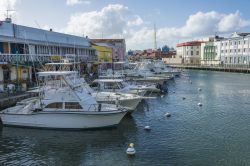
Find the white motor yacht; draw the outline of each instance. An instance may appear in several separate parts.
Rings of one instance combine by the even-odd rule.
[[[125,93],[136,94],[141,96],[145,96],[148,93],[153,93],[155,92],[158,93],[163,91],[155,84],[147,84],[149,83],[141,84],[137,84],[131,83],[133,82],[128,83],[122,79],[98,79],[94,80],[92,85],[93,89],[97,91],[114,92],[120,92]]]
[[[72,82],[72,86],[78,85],[85,89],[85,90],[95,98],[98,103],[102,103],[117,104],[122,107],[128,109],[130,114],[131,113],[135,110],[137,106],[143,98],[143,97],[136,94],[132,94],[119,92],[107,92],[101,91],[95,92],[86,82],[83,78],[68,76],[65,78],[69,81],[67,82]],[[73,82],[69,80],[74,80]]]
[[[85,80],[84,78],[80,78],[80,76],[76,75],[69,75],[64,78],[70,83],[71,83],[71,86],[80,86],[83,88],[90,94],[95,98],[98,103],[102,103],[117,104],[120,106],[129,110],[129,113],[132,113],[136,108],[139,103],[142,99],[142,97],[138,95],[134,94],[130,94],[119,92],[121,93],[105,92],[100,91],[98,92],[94,92],[92,88],[90,88],[88,84]],[[70,65],[72,69],[73,68],[75,63],[67,63],[63,62],[65,63],[47,63],[46,65],[48,70],[49,69],[56,70],[57,67],[59,69],[70,70]],[[104,75],[102,76],[109,78],[109,76],[113,75],[113,70],[108,70],[108,72]],[[117,75],[117,78],[121,78],[119,77],[123,75],[119,75],[115,74],[116,77]]]
[[[182,73],[180,71],[167,67],[166,66],[162,60],[156,60],[152,62],[151,69],[153,71],[157,74],[169,75],[169,74],[174,76],[178,76]]]
[[[129,113],[131,113],[136,109],[138,105],[141,101],[144,98],[140,96],[135,94],[122,93],[108,92],[94,92],[90,94],[99,102],[97,103],[104,103],[117,104],[122,107],[127,109]]]
[[[127,110],[123,108],[119,108],[117,105],[105,104],[98,104],[94,98],[85,90],[80,86],[74,84],[74,79],[71,83],[65,77],[73,74],[77,74],[77,72],[71,71],[49,71],[45,72],[38,72],[40,84],[39,89],[39,98],[32,98],[21,102],[14,106],[1,111],[0,115],[3,125],[7,126],[26,127],[38,128],[61,129],[75,129],[73,130],[84,129],[99,128],[113,126],[118,125],[121,120],[127,112]]]

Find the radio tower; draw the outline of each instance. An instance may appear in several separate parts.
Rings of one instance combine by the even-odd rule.
[[[156,25],[154,23],[154,49],[156,52],[157,48],[157,44],[156,35],[157,37],[156,30]]]

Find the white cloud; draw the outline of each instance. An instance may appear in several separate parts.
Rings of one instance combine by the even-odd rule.
[[[105,7],[99,11],[95,11],[83,13],[79,13],[72,15],[68,23],[67,22],[67,26],[63,31],[65,32],[74,34],[79,35],[87,35],[92,38],[109,37],[120,37],[125,35],[128,33],[129,29],[128,27],[133,25],[134,26],[140,25],[144,22],[143,21],[139,16],[135,15],[132,14],[128,9],[128,7],[118,4],[112,4],[114,5],[109,5]]]
[[[62,30],[64,32],[79,35],[86,35],[92,38],[102,38],[123,37],[126,39],[127,49],[139,49],[152,48],[154,44],[154,34],[153,23],[147,24],[148,20],[143,20],[140,16],[135,14],[127,7],[123,5],[119,4],[113,4],[105,7],[99,11],[95,11],[73,14],[67,24],[66,28]],[[214,11],[208,12],[198,12],[189,16],[186,21],[184,25],[179,27],[171,27],[165,26],[157,28],[157,36],[158,46],[161,46],[167,44],[174,47],[177,42],[181,42],[187,40],[192,40],[216,34],[227,34],[236,31],[242,30],[242,28],[250,27],[250,20],[246,20],[242,18],[240,12],[231,13],[227,14]]]
[[[66,4],[71,6],[84,3],[85,4],[90,4],[90,0],[67,0],[66,3]]]
[[[9,14],[13,15],[15,12],[13,11],[12,10],[15,10],[15,5],[16,7],[17,0],[0,0],[0,20],[4,20],[6,16],[7,12],[7,10],[10,10],[12,11],[9,11]]]
[[[157,36],[158,46],[163,46],[161,45],[167,44],[173,46],[178,42],[181,42],[187,40],[193,40],[208,36],[212,36],[216,34],[220,35],[221,34],[227,34],[235,31],[239,31],[243,28],[250,27],[250,20],[246,20],[241,18],[241,14],[237,11],[235,13],[231,13],[227,14],[215,12],[214,10],[210,12],[198,12],[195,14],[189,16],[185,24],[181,27],[162,27],[157,30]],[[134,33],[132,37],[127,39],[127,44],[128,48],[134,48],[140,44],[144,48],[153,48],[153,25],[151,28],[147,27],[144,27]]]
[[[140,16],[136,15],[135,15],[133,20],[129,20],[127,24],[129,26],[138,26],[143,24],[144,22]]]

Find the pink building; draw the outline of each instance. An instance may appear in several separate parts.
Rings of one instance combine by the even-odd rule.
[[[92,42],[98,45],[102,46],[106,46],[112,48],[112,55],[113,53],[112,57],[114,61],[125,61],[126,47],[125,39],[91,39],[91,43]]]

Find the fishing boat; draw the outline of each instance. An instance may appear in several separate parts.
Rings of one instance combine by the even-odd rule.
[[[74,84],[73,84],[70,86],[78,85],[82,87],[86,91],[94,97],[98,103],[118,104],[119,106],[128,109],[130,114],[131,113],[135,110],[137,106],[143,98],[141,96],[134,94],[129,94],[120,92],[120,93],[107,92],[99,91],[97,92],[93,91],[93,90],[85,80],[86,79],[82,78],[78,75],[69,75],[65,77],[68,81],[69,82],[73,82],[70,80],[74,80]],[[77,68],[79,63],[65,61],[58,63],[49,63],[45,64],[47,70],[58,70],[56,69],[63,70],[61,69],[69,71],[73,68]]]
[[[118,124],[128,111],[126,109],[118,107],[118,105],[110,104],[98,104],[94,97],[72,79],[67,78],[78,74],[74,71],[47,71],[38,73],[39,79],[39,98],[31,98],[18,103],[16,106],[5,109],[0,114],[1,119],[4,126],[28,127],[35,128],[62,129],[71,129],[75,130],[107,127],[119,125]]]
[[[97,79],[93,81],[92,88],[97,91],[114,92],[118,92],[134,94],[141,95],[139,96],[144,96],[149,93],[158,93],[162,92],[162,89],[155,84],[150,84],[146,83],[142,84],[137,84],[130,82],[129,83],[125,81],[122,79]]]

